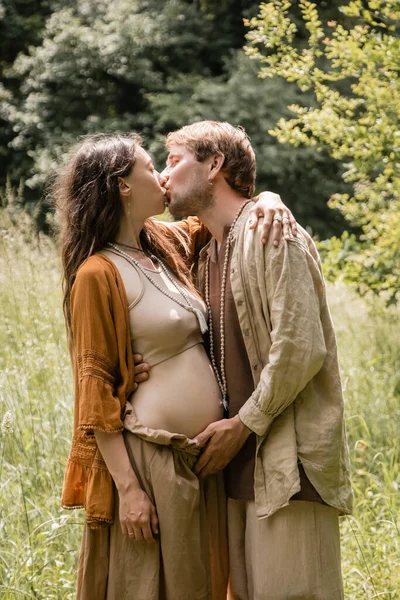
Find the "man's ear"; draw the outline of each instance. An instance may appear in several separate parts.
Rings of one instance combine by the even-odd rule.
[[[131,187],[122,177],[118,177],[118,185],[120,193],[123,196],[129,196],[131,192]]]
[[[225,159],[225,155],[221,153],[217,153],[212,156],[211,164],[210,162],[210,168],[209,179],[214,179],[222,169]]]

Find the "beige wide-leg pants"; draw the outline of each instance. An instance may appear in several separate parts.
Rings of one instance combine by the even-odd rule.
[[[115,507],[114,525],[93,531],[85,526],[78,573],[78,587],[77,600],[226,600],[228,573],[228,556],[226,524],[226,502],[222,474],[212,476],[202,483],[192,471],[199,452],[194,441],[183,435],[147,428],[139,423],[133,411],[129,410],[125,418],[124,439],[132,465],[143,488],[156,508],[160,532],[156,543],[137,542],[124,535],[119,523],[118,500]]]
[[[340,541],[337,509],[316,502],[294,501],[266,519],[256,519],[254,502],[228,499],[228,527],[230,566],[229,600],[343,600],[343,594],[340,558]]]

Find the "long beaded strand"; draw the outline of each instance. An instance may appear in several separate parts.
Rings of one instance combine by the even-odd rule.
[[[226,412],[229,405],[228,401],[227,384],[225,365],[225,297],[227,276],[229,259],[230,247],[234,228],[244,208],[251,201],[246,201],[240,208],[235,216],[228,233],[225,250],[220,296],[220,371],[217,366],[214,349],[214,332],[212,318],[210,298],[210,289],[209,272],[210,256],[207,257],[205,272],[205,300],[208,312],[208,323],[210,346],[210,353],[211,363],[221,391],[223,405]]]
[[[193,313],[198,320],[200,328],[202,334],[206,333],[208,329],[207,322],[202,312],[193,306],[188,295],[185,290],[176,283],[161,260],[153,255],[150,256],[151,260],[158,262],[162,270],[187,303],[186,305],[163,288],[151,277],[146,268],[141,265],[139,261],[122,250],[112,243],[108,243],[107,246],[114,249],[116,253],[123,257],[140,270],[154,287],[171,300],[186,310]]]

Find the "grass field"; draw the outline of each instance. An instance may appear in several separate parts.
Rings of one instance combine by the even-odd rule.
[[[64,465],[67,457],[72,425],[72,381],[61,307],[59,259],[53,243],[45,237],[34,234],[28,217],[20,216],[17,224],[13,223],[4,208],[0,212],[0,511],[0,599],[4,600],[33,598],[66,600],[74,598],[75,576],[83,513],[63,511],[59,504]],[[337,330],[346,403],[347,425],[353,470],[355,513],[342,522],[343,571],[347,598],[357,600],[373,599],[392,600],[400,598],[400,521],[399,517],[400,455],[400,320],[398,308],[384,309],[377,301],[374,306],[366,304],[341,285],[329,287],[330,302]]]

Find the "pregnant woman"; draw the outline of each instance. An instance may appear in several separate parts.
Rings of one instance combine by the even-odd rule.
[[[72,152],[55,181],[53,193],[60,220],[64,286],[64,307],[75,379],[74,435],[65,474],[62,503],[66,508],[85,507],[86,521],[78,568],[78,600],[221,600],[226,598],[227,566],[224,489],[220,474],[201,482],[191,470],[200,451],[194,437],[222,415],[220,390],[201,339],[208,326],[205,306],[190,280],[188,266],[195,250],[207,240],[207,234],[194,219],[169,228],[148,218],[164,211],[165,193],[163,182],[137,135],[103,134],[84,139]],[[152,376],[135,393],[133,352],[143,354],[152,367]]]

